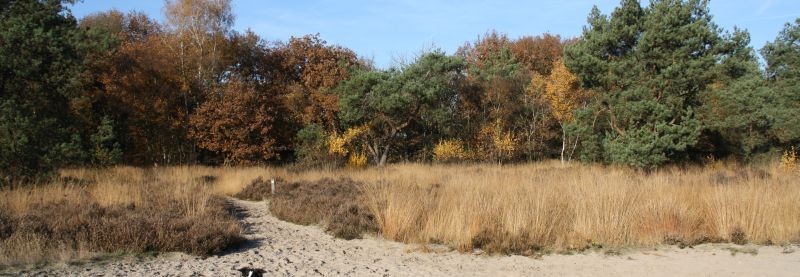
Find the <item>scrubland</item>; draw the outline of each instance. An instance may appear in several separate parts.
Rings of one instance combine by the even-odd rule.
[[[108,169],[81,169],[60,171],[60,177],[48,183],[11,189],[0,190],[0,266],[54,262],[68,262],[102,258],[110,254],[136,254],[167,251],[177,251],[200,255],[206,255],[219,252],[242,241],[241,227],[229,210],[229,206],[224,198],[213,192],[200,176],[193,176],[189,168],[143,169],[128,167],[119,167]]]
[[[62,170],[58,179],[42,185],[0,191],[0,264],[5,265],[71,260],[90,257],[99,253],[140,253],[152,251],[178,251],[201,255],[220,253],[241,241],[242,226],[238,224],[225,197],[230,196],[247,199],[269,199],[272,214],[281,219],[301,224],[318,224],[337,237],[348,239],[359,238],[365,233],[374,233],[387,239],[410,243],[440,243],[465,252],[479,248],[490,253],[538,254],[599,248],[610,249],[646,247],[668,244],[688,246],[709,242],[730,242],[739,244],[786,245],[800,243],[800,173],[795,169],[782,169],[777,166],[751,167],[717,163],[702,167],[669,168],[648,172],[612,167],[542,162],[522,165],[397,164],[379,168],[357,169],[306,170],[283,167],[217,167],[187,166],[147,169],[128,167]],[[269,179],[277,179],[277,194],[270,195]]]

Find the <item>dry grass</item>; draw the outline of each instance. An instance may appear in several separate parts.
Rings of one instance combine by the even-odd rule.
[[[200,255],[205,255],[218,252],[241,241],[240,226],[230,213],[228,205],[222,197],[213,194],[208,184],[196,181],[195,176],[204,169],[183,167],[151,170],[123,167],[104,170],[66,170],[61,173],[62,178],[45,185],[0,191],[0,266],[86,259],[104,253],[140,253],[154,251],[179,251]]]
[[[797,174],[722,166],[715,168],[669,169],[647,174],[625,169],[574,165],[563,166],[557,163],[541,163],[530,165],[508,166],[438,166],[402,165],[369,174],[361,173],[363,180],[371,184],[367,190],[370,207],[376,215],[383,235],[389,239],[416,243],[441,242],[465,251],[480,247],[490,252],[529,253],[544,250],[571,250],[602,246],[607,247],[650,246],[667,243],[689,245],[705,242],[728,241],[738,243],[783,244],[800,242],[800,185]]]
[[[596,247],[642,247],[663,244],[691,245],[706,242],[724,242],[766,244],[788,244],[800,242],[800,174],[796,171],[787,171],[776,165],[758,169],[717,162],[706,167],[666,168],[649,174],[622,168],[543,162],[532,164],[507,166],[489,165],[447,165],[401,164],[363,170],[323,170],[291,171],[284,168],[252,168],[245,170],[247,174],[294,181],[347,178],[366,184],[364,200],[377,220],[382,235],[389,239],[412,243],[443,243],[464,251],[480,248],[491,252],[514,253],[531,253],[539,251],[578,250]],[[248,182],[227,184],[229,191],[241,190]]]
[[[240,191],[232,196],[238,199],[253,201],[261,201],[268,198],[272,194],[271,184],[271,180],[266,180],[262,177],[258,177]],[[275,181],[276,185],[284,183],[286,181],[279,179]]]
[[[271,204],[273,213],[284,219],[305,224],[320,224],[339,237],[355,238],[365,231],[377,229],[385,238],[410,243],[442,243],[466,252],[478,247],[490,252],[532,254],[543,251],[578,250],[596,247],[640,247],[668,244],[690,245],[706,242],[723,242],[766,244],[800,244],[800,173],[773,166],[760,170],[718,163],[702,168],[670,168],[647,174],[627,169],[544,162],[515,166],[401,164],[363,170],[294,170],[290,168],[256,167],[243,168],[186,166],[152,169],[124,167],[102,170],[77,169],[61,171],[62,179],[42,186],[0,191],[0,265],[67,260],[90,256],[97,252],[180,251],[201,254],[217,251],[239,239],[239,225],[231,218],[219,196],[238,194],[264,198],[270,179],[280,180]]]

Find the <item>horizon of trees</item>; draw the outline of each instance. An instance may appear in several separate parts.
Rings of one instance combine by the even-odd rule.
[[[552,34],[512,38],[493,30],[465,44],[451,56],[440,50],[425,51],[407,63],[380,70],[348,48],[328,43],[317,34],[294,37],[285,42],[265,40],[251,31],[234,32],[230,0],[166,0],[163,24],[139,12],[105,11],[76,20],[70,13],[68,0],[18,0],[0,2],[0,176],[3,183],[23,182],[59,167],[76,166],[200,164],[253,165],[297,162],[308,166],[377,165],[400,161],[471,161],[504,163],[557,158],[652,169],[668,164],[700,163],[710,158],[751,162],[800,145],[800,19],[786,24],[784,30],[759,52],[766,64],[762,69],[746,30],[725,31],[713,24],[706,0],[657,0],[644,6],[637,0],[625,0],[608,16],[593,8],[580,38],[568,39]]]

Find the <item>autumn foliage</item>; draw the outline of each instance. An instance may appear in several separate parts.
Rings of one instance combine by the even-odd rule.
[[[433,160],[440,162],[456,162],[465,160],[469,158],[469,154],[464,148],[463,143],[459,140],[444,140],[437,143],[433,150]]]
[[[434,49],[387,68],[378,68],[348,48],[327,42],[318,34],[293,37],[286,41],[268,41],[251,30],[236,32],[230,0],[166,0],[163,23],[137,12],[108,11],[73,19],[66,1],[23,1],[0,4],[0,35],[0,130],[0,161],[3,183],[27,182],[58,167],[74,165],[258,164],[299,162],[308,166],[380,165],[402,161],[466,161],[507,163],[557,158],[653,169],[666,164],[702,162],[709,156],[747,161],[773,159],[800,143],[797,120],[798,102],[797,22],[787,25],[777,38],[761,50],[767,67],[760,68],[746,31],[723,32],[714,25],[705,1],[656,1],[646,8],[637,1],[624,1],[608,16],[594,9],[580,38],[565,38],[553,33],[514,38],[492,29],[450,54]]]
[[[277,111],[269,103],[271,96],[269,92],[259,91],[239,80],[232,80],[224,88],[219,95],[213,96],[199,107],[190,120],[191,128],[188,135],[195,140],[198,146],[211,151],[222,153],[225,158],[225,163],[239,164],[246,163],[264,163],[277,155],[277,145],[273,127]]]

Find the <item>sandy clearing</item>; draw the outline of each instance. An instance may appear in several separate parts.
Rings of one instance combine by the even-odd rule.
[[[348,241],[334,238],[316,226],[302,226],[278,220],[269,213],[266,202],[232,201],[242,212],[250,242],[241,249],[222,255],[203,259],[179,253],[162,254],[157,257],[141,259],[129,258],[85,265],[55,265],[42,269],[0,273],[13,276],[242,276],[238,269],[244,267],[261,268],[268,272],[263,276],[649,276],[800,276],[800,248],[771,246],[754,248],[730,245],[702,245],[689,250],[672,247],[662,247],[657,250],[637,250],[611,256],[595,252],[572,255],[548,255],[538,259],[520,256],[497,256],[462,254],[444,249],[440,254],[413,250],[421,247],[372,238]],[[730,248],[756,249],[758,254],[737,253],[733,256]]]

